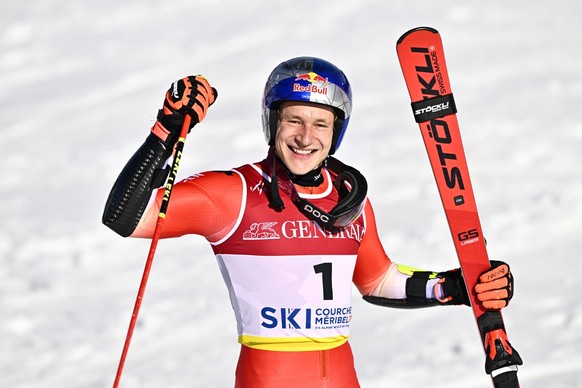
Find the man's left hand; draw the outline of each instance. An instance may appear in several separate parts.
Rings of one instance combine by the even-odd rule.
[[[508,264],[502,261],[497,261],[491,260],[491,268],[481,274],[474,289],[477,294],[477,298],[482,304],[484,308],[491,310],[499,310],[507,306],[513,296],[514,290],[514,281]]]

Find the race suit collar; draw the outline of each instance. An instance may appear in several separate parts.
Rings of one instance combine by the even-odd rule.
[[[281,212],[285,207],[280,195],[280,191],[287,195],[297,208],[309,219],[318,223],[321,227],[334,233],[348,226],[359,217],[363,209],[367,193],[367,181],[359,171],[330,156],[324,162],[326,169],[332,171],[336,176],[333,180],[333,184],[340,194],[340,199],[337,205],[329,212],[319,208],[305,199],[300,197],[295,186],[288,175],[282,161],[276,156],[274,147],[271,147],[265,163],[265,171],[270,178],[268,194],[270,206]]]

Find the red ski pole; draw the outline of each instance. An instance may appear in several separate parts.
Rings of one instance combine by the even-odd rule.
[[[162,201],[150,247],[141,281],[130,322],[123,349],[117,370],[113,388],[118,388],[129,347],[138,316],[153,260],[165,218],[172,190],[176,177],[185,141],[191,121],[191,116],[186,114],[182,125],[179,139],[176,148],[175,156],[172,165],[171,171],[165,186],[165,192]]]

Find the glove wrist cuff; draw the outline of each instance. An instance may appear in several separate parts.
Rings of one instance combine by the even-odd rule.
[[[170,133],[162,124],[160,121],[156,121],[152,128],[151,127],[151,132],[157,137],[165,144],[167,140]]]
[[[163,109],[160,109],[157,116],[157,120],[151,130],[151,132],[159,138],[168,149],[172,149],[178,141],[181,128],[184,119],[183,115],[177,112],[170,114],[165,114]]]

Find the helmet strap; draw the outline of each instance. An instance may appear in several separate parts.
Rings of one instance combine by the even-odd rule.
[[[270,206],[278,211],[282,211],[285,207],[280,195],[279,190],[279,185],[277,173],[277,169],[276,162],[278,158],[275,154],[275,147],[270,147],[267,162],[269,162],[269,159],[272,159],[272,167],[270,177],[270,194],[268,197]]]

